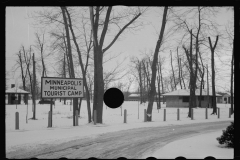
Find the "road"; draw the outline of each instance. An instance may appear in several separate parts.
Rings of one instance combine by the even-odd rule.
[[[223,121],[219,122],[199,123],[192,124],[165,126],[141,128],[126,130],[115,132],[107,133],[96,136],[86,138],[78,139],[54,145],[50,144],[43,145],[32,148],[22,148],[15,151],[12,151],[6,154],[7,158],[32,158],[34,157],[39,158],[52,159],[65,157],[70,159],[71,158],[75,158],[84,159],[92,157],[98,158],[113,159],[121,157],[130,158],[146,158],[150,156],[154,151],[175,140],[181,139],[183,138],[215,131],[223,129],[230,125],[230,121]]]

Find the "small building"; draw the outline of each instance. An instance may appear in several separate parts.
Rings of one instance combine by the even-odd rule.
[[[231,93],[227,92],[228,93],[217,93],[221,95],[221,97],[217,97],[217,103],[219,103],[230,104],[231,102]],[[234,101],[233,102],[234,104]]]
[[[231,93],[225,93],[222,97],[222,103],[225,103],[230,104],[231,102]],[[234,99],[234,96],[233,97]],[[234,104],[234,101],[233,102]]]
[[[23,90],[15,87],[15,85],[12,85],[12,88],[9,89],[5,91],[5,97],[7,101],[6,105],[7,104],[21,104],[21,100],[23,100],[25,104],[27,103],[27,99],[28,99],[29,92]],[[23,98],[26,97],[25,99]]]
[[[130,101],[140,101],[140,94],[139,93],[135,94],[136,93],[132,94],[129,95],[127,100]],[[155,95],[155,97],[154,101],[158,100],[158,95]],[[163,97],[161,94],[160,99],[160,101],[163,101]]]
[[[163,94],[164,98],[165,96],[166,103],[166,107],[175,107],[180,108],[189,107],[190,91],[189,89],[180,89],[175,91]],[[208,97],[207,90],[204,90],[203,88],[202,92],[201,103],[201,107],[205,107],[204,108],[208,106]],[[200,94],[200,89],[196,89],[195,92],[196,97],[197,107],[199,106]],[[213,95],[212,97],[212,92],[209,91],[209,107],[213,106],[212,105],[212,101]],[[217,94],[216,93],[216,97],[221,97],[221,95]]]

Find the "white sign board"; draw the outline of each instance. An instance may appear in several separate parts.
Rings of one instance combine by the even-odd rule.
[[[42,77],[41,82],[41,97],[44,98],[76,98],[83,97],[83,80],[79,78],[67,78],[49,77]]]

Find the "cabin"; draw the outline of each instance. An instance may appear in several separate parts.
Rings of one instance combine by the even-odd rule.
[[[227,92],[228,93],[217,93],[223,96],[219,97],[217,97],[217,103],[219,103],[230,104],[231,102],[231,93]],[[234,104],[234,101],[233,102]]]
[[[225,93],[222,97],[222,103],[230,104],[231,102],[231,93]],[[234,100],[234,95],[233,98]],[[234,101],[233,102],[234,104]]]
[[[163,94],[164,98],[165,96],[166,103],[166,107],[186,108],[189,107],[190,91],[189,89],[188,89],[180,89],[175,91]],[[209,94],[207,94],[207,90],[202,89],[201,103],[201,107],[203,107],[205,108],[208,107],[208,103],[209,101],[209,106],[211,109],[212,105],[212,101],[213,95],[212,97],[212,92],[209,92]],[[195,92],[196,97],[197,107],[200,107],[199,105],[200,97],[200,89],[196,89]],[[217,94],[216,93],[216,97],[221,97],[221,95]],[[208,98],[209,96],[209,100],[208,102]]]
[[[27,99],[28,99],[29,92],[26,91],[18,88],[16,88],[14,84],[12,84],[10,89],[6,90],[5,93],[5,98],[6,104],[20,104],[24,103],[26,104],[28,103]]]

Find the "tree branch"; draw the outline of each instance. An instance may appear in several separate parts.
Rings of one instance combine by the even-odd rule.
[[[132,20],[123,27],[114,38],[112,42],[105,48],[104,48],[102,52],[104,53],[106,51],[114,44],[117,39],[125,29],[137,19],[141,14],[140,12],[139,14],[135,16]]]

